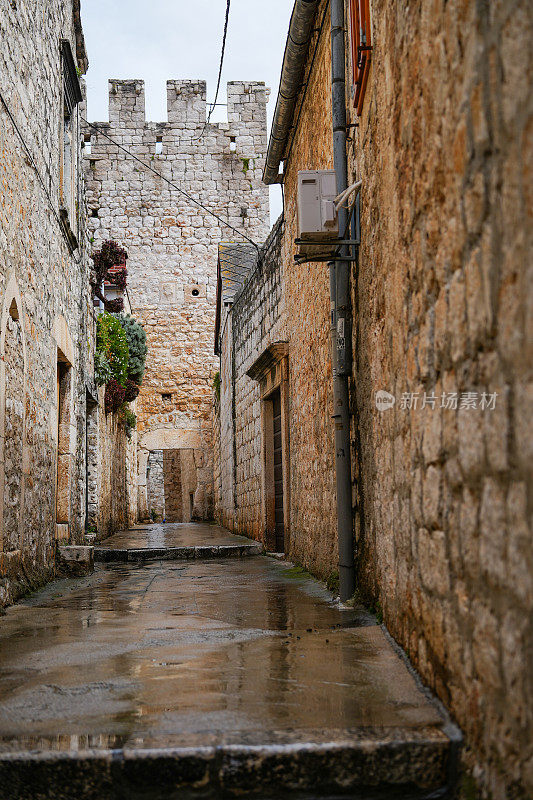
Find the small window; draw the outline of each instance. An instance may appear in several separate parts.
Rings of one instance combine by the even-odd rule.
[[[230,150],[231,152],[235,152],[236,150],[236,137],[234,136],[230,136]]]
[[[353,97],[356,108],[357,114],[361,115],[368,77],[372,48],[370,23],[369,0],[350,0],[351,42],[352,75],[353,83]]]
[[[90,216],[93,218],[98,218],[99,215],[98,210],[93,208],[90,212]]]
[[[200,293],[199,289],[193,288],[191,292],[191,293],[193,297],[197,297],[201,294]]]
[[[19,317],[18,307],[15,299],[13,299],[10,305],[9,312],[10,317],[15,321],[18,321]]]
[[[72,249],[76,249],[77,213],[79,198],[78,172],[79,174],[78,155],[79,130],[76,110],[77,105],[83,100],[76,67],[72,53],[70,44],[68,40],[61,40],[61,56],[63,79],[63,121],[61,134],[60,187],[60,215],[65,233]]]
[[[170,393],[162,393],[162,401],[165,402],[171,402],[172,400],[172,394]]]
[[[155,154],[158,155],[162,154],[163,148],[163,140],[162,136],[157,136],[156,139]]]
[[[92,151],[92,149],[91,134],[85,134],[83,140],[83,146],[85,154],[90,155]]]

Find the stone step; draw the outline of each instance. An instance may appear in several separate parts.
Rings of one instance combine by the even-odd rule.
[[[232,545],[206,545],[166,547],[121,548],[99,547],[94,547],[94,562],[135,562],[155,560],[202,560],[222,558],[235,558],[260,555],[263,551],[261,544]]]
[[[196,800],[241,797],[269,800],[306,800],[351,798],[355,800],[430,800],[452,798],[457,754],[456,737],[432,727],[425,729],[367,729],[324,732],[302,741],[300,731],[294,741],[269,741],[265,743],[224,743],[218,746],[204,745],[143,749],[135,747],[63,752],[17,752],[0,754],[0,800],[25,800],[30,797],[42,800],[124,800],[167,800],[173,798]]]

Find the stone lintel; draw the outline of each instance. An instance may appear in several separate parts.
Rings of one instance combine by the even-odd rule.
[[[245,373],[254,380],[259,381],[275,364],[279,362],[288,355],[288,342],[283,341],[273,343],[267,347],[253,363]]]

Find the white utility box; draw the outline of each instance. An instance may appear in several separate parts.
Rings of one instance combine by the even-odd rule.
[[[298,172],[298,227],[299,237],[308,241],[338,238],[338,221],[335,206],[335,199],[337,195],[335,170],[305,170]]]

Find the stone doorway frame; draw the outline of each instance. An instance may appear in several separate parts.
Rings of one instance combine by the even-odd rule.
[[[281,428],[282,436],[282,453],[284,537],[285,553],[290,551],[290,447],[289,424],[289,379],[288,342],[280,341],[269,345],[254,362],[245,374],[253,380],[259,383],[261,414],[262,516],[266,550],[270,551],[275,550],[276,540],[275,511],[274,463],[273,450],[273,408],[272,395],[279,389],[280,394],[282,422]]]
[[[67,542],[70,537],[71,492],[71,479],[76,450],[77,431],[73,420],[74,408],[74,393],[75,377],[73,344],[64,316],[57,316],[54,325],[54,333],[56,361],[55,366],[56,394],[56,409],[54,438],[56,445],[55,489],[55,530],[56,540]]]

